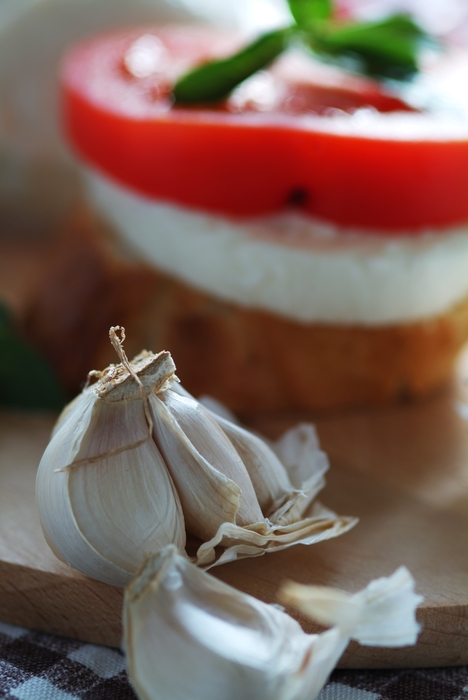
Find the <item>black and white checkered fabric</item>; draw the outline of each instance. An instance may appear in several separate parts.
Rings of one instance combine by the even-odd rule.
[[[25,629],[0,622],[0,698],[15,700],[135,700],[135,696],[127,680],[124,656],[117,650],[76,641]]]
[[[0,698],[7,700],[135,700],[136,696],[128,682],[123,654],[114,649],[84,643],[30,630],[0,622]],[[335,671],[320,696],[320,700],[468,700],[468,666],[444,669],[362,671]]]

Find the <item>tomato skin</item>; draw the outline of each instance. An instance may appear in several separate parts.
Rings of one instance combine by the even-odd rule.
[[[269,215],[296,204],[304,213],[346,226],[369,228],[398,235],[426,227],[442,228],[468,222],[468,140],[400,140],[391,136],[387,139],[332,133],[300,124],[291,126],[291,120],[258,114],[254,118],[201,109],[171,109],[156,111],[151,107],[146,114],[132,114],[107,105],[87,92],[86,79],[69,81],[65,67],[62,89],[64,126],[68,139],[84,160],[122,184],[144,195],[198,209],[239,218]],[[80,62],[87,61],[85,50],[74,54],[73,71],[80,73]]]

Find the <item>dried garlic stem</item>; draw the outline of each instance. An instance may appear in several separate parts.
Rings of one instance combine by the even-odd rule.
[[[148,426],[148,439],[151,439],[153,428],[153,422],[148,403],[148,398],[142,383],[140,379],[132,367],[127,357],[123,347],[123,343],[126,337],[124,326],[115,326],[110,328],[109,333],[109,337],[112,345],[123,366],[124,366],[137,383],[140,389],[140,393],[143,403],[145,415]],[[120,331],[120,338],[119,338],[116,331]]]

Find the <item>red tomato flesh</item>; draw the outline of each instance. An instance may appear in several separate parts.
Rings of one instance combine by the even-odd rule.
[[[143,195],[197,209],[238,218],[268,215],[294,206],[306,214],[347,226],[370,228],[383,233],[416,233],[425,227],[442,228],[468,222],[468,124],[465,135],[418,137],[399,136],[389,119],[377,137],[349,127],[343,132],[333,127],[337,109],[348,112],[367,106],[374,110],[374,120],[385,120],[390,112],[414,112],[409,106],[368,79],[346,76],[311,62],[304,74],[285,58],[259,78],[252,79],[252,94],[242,85],[227,101],[213,106],[173,107],[169,92],[176,77],[207,58],[232,53],[239,40],[208,29],[168,26],[128,30],[96,37],[72,48],[64,60],[61,78],[64,126],[67,137],[83,160],[119,183]],[[266,101],[260,90],[260,101],[255,97],[254,80],[266,81]],[[143,68],[138,62],[138,46],[143,46]],[[427,119],[427,114],[412,114],[411,119]],[[136,70],[131,67],[136,54]],[[345,117],[352,126],[353,116]],[[151,41],[156,55],[151,56]]]

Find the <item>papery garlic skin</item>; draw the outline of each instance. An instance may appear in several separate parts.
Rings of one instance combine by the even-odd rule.
[[[302,585],[290,582],[284,585],[278,595],[282,602],[293,605],[308,616],[326,626],[335,625],[330,629],[317,636],[311,661],[305,669],[301,680],[296,679],[295,683],[299,694],[292,693],[287,699],[294,700],[313,700],[317,696],[351,640],[354,639],[363,645],[385,647],[403,647],[415,644],[421,628],[416,619],[416,609],[425,598],[415,593],[415,582],[406,567],[401,567],[390,576],[373,580],[364,589],[353,595],[327,587]],[[309,695],[303,695],[304,686],[310,688]]]
[[[280,591],[280,596],[283,602],[294,605],[304,613],[325,626],[337,625],[343,634],[352,637],[364,645],[392,647],[398,647],[415,644],[420,628],[415,616],[415,609],[423,601],[423,597],[417,594],[414,589],[414,581],[408,569],[402,566],[389,577],[374,580],[363,590],[355,594],[349,594],[342,591],[320,586],[311,586],[292,583],[285,584]]]
[[[376,581],[354,596],[330,589],[316,589],[315,605],[318,610],[326,591],[329,598],[354,600],[355,615],[352,625],[348,614],[342,620],[338,604],[330,614],[334,627],[320,635],[304,633],[298,623],[276,606],[266,604],[238,591],[207,574],[179,555],[174,547],[169,546],[149,560],[126,590],[124,604],[124,643],[130,680],[140,700],[267,700],[315,700],[351,638],[365,640],[371,624],[373,643],[399,645],[416,642],[418,628],[415,618],[415,608],[422,599],[414,594],[414,583],[407,571],[401,568],[393,576]],[[403,630],[398,644],[389,632],[396,615]],[[309,596],[309,605],[314,597],[313,591]]]
[[[182,549],[185,545],[185,526],[180,500],[161,456],[150,435],[140,388],[128,373],[117,372],[85,390],[62,416],[39,466],[36,484],[36,497],[45,538],[57,557],[86,574],[106,583],[118,586],[126,586],[147,555],[172,542]],[[140,367],[143,383],[152,384],[157,368],[154,356]]]

